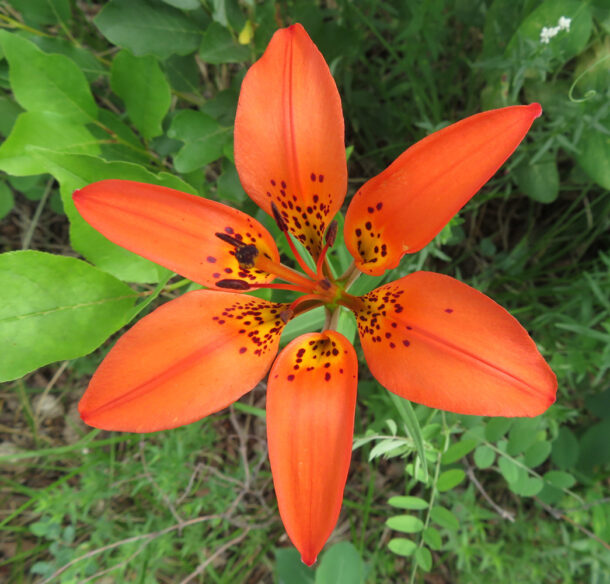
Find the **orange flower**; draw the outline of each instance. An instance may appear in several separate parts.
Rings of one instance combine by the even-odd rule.
[[[357,356],[349,340],[331,328],[296,338],[277,355],[283,325],[295,315],[323,305],[332,313],[345,306],[355,313],[363,352],[373,375],[391,392],[422,404],[464,414],[532,417],[545,411],[555,399],[556,379],[527,333],[515,319],[488,297],[451,277],[418,271],[357,298],[346,291],[359,272],[378,275],[396,266],[404,254],[421,250],[515,150],[542,109],[537,105],[508,107],[475,115],[431,135],[409,148],[383,172],[366,183],[354,196],[345,219],[345,240],[355,264],[343,277],[334,277],[325,256],[334,241],[337,224],[331,221],[344,202],[347,181],[342,110],[337,89],[323,57],[299,24],[277,31],[261,59],[251,67],[243,82],[235,124],[235,159],[241,182],[251,198],[274,218],[287,237],[302,273],[281,263],[274,239],[259,222],[222,204],[158,186],[115,180],[97,182],[73,194],[81,216],[110,240],[209,288],[184,294],[143,318],[117,342],[93,377],[79,407],[83,419],[93,427],[149,433],[190,423],[229,405],[259,383],[269,370],[267,405],[269,455],[281,517],[291,539],[307,565],[311,565],[331,533],[339,515],[350,460],[357,381]],[[290,304],[275,303],[238,293],[262,287],[289,289],[303,294]],[[313,271],[296,251],[291,236],[303,244],[317,264]]]

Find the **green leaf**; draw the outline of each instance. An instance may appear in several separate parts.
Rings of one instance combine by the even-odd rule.
[[[0,219],[4,218],[13,208],[14,204],[14,199],[12,191],[8,185],[4,181],[0,185]]]
[[[217,190],[216,195],[218,199],[225,199],[233,203],[239,204],[246,200],[247,196],[241,184],[235,165],[227,159],[223,159],[222,164],[222,173],[219,178],[217,184]]]
[[[21,13],[26,24],[30,26],[37,27],[69,21],[71,17],[70,0],[9,0],[12,5]]]
[[[191,172],[216,160],[222,156],[224,146],[231,138],[231,128],[224,127],[211,117],[195,110],[181,110],[174,118],[168,132],[169,137],[183,141],[185,144],[174,158],[174,165],[177,171],[181,173]]]
[[[571,430],[563,426],[559,431],[556,439],[553,443],[551,457],[553,463],[561,469],[568,469],[574,466],[579,456],[579,444],[577,439]]]
[[[430,551],[425,547],[420,547],[416,552],[415,557],[417,563],[421,569],[427,572],[431,570],[432,564],[432,556]]]
[[[124,101],[128,116],[145,139],[150,139],[163,133],[161,124],[171,105],[171,90],[169,84],[156,59],[150,56],[136,57],[124,50],[118,53],[113,60],[111,72],[111,88]]]
[[[275,550],[275,574],[278,584],[314,584],[314,571],[305,565],[301,560],[300,554],[295,548],[284,548]]]
[[[415,444],[419,460],[423,474],[423,480],[426,481],[428,477],[427,460],[425,455],[424,444],[420,426],[410,401],[390,392],[388,395],[394,404],[402,420],[406,427],[407,431]]]
[[[500,417],[496,417],[489,420],[485,428],[485,436],[489,442],[496,442],[502,438],[505,435],[512,423],[512,419]]]
[[[474,455],[474,461],[477,467],[481,469],[489,468],[493,464],[496,455],[493,449],[486,445],[481,445],[475,450]]]
[[[606,189],[610,189],[610,135],[598,131],[593,128],[586,128],[578,144],[579,150],[576,157],[579,164],[592,179],[601,186]]]
[[[507,446],[507,453],[512,456],[519,454],[533,444],[536,440],[536,434],[539,423],[538,418],[525,418],[515,421],[509,433],[509,438]]]
[[[541,160],[533,164],[525,163],[522,164],[513,172],[519,187],[527,196],[536,201],[542,203],[551,203],[557,199],[559,192],[559,175],[556,161],[554,157],[545,157]]]
[[[144,0],[110,0],[95,18],[94,22],[104,36],[112,43],[129,50],[136,56],[153,55],[163,59],[175,54],[184,55],[197,51],[203,34],[201,19],[192,14],[188,16],[179,10],[166,5],[154,5]]]
[[[520,496],[527,497],[531,497],[536,495],[544,488],[544,481],[537,477],[530,477],[525,474],[515,482],[510,484],[509,487],[511,491]]]
[[[425,543],[432,549],[437,551],[441,549],[442,545],[442,539],[439,531],[432,527],[427,527],[422,534],[422,538]]]
[[[388,502],[391,506],[403,509],[419,510],[428,508],[429,503],[423,499],[418,497],[410,496],[395,496],[390,498]]]
[[[573,486],[576,481],[574,477],[570,474],[566,472],[562,471],[548,471],[543,477],[545,481],[546,481],[556,488],[569,488]]]
[[[387,519],[386,524],[389,528],[406,533],[416,533],[424,529],[423,521],[417,517],[410,515],[398,515]]]
[[[443,507],[437,506],[432,508],[430,515],[431,519],[435,522],[440,526],[449,530],[453,531],[457,531],[459,528],[459,522],[457,518],[454,513]]]
[[[498,464],[499,468],[502,475],[508,483],[512,483],[518,480],[519,476],[519,468],[511,459],[504,457],[499,457]]]
[[[95,157],[54,153],[47,150],[38,149],[32,152],[44,161],[48,170],[60,183],[60,190],[65,211],[70,221],[70,235],[72,246],[88,260],[122,280],[134,282],[158,282],[161,273],[157,265],[112,243],[86,223],[79,215],[72,201],[73,191],[95,181],[112,178],[137,181],[165,186],[192,193],[193,189],[186,183],[178,178],[166,173],[154,175],[139,165],[121,162],[106,162]]]
[[[8,136],[18,116],[23,110],[15,101],[7,96],[0,96],[0,134],[3,136]]]
[[[10,66],[10,84],[16,100],[27,111],[51,112],[62,116],[74,122],[86,123],[97,119],[97,108],[84,74],[72,60],[62,55],[44,53],[30,41],[5,31],[0,31],[0,42]]]
[[[315,584],[361,584],[364,580],[364,565],[359,553],[352,543],[348,542],[341,542],[333,545],[323,554],[319,567],[316,571]]]
[[[201,0],[162,0],[167,4],[183,10],[195,10],[201,6]]]
[[[477,446],[477,441],[470,439],[464,439],[450,446],[443,454],[441,460],[442,464],[450,464],[462,458],[473,450]]]
[[[3,285],[0,289],[0,344],[3,348],[0,369],[0,381],[14,380],[37,368],[57,360],[70,359],[84,355],[92,351],[126,323],[127,316],[136,299],[136,294],[126,285],[107,274],[78,259],[53,255],[34,251],[21,251],[0,255],[0,271],[3,275]]]
[[[507,46],[507,54],[516,53],[522,43],[528,47],[535,47],[535,50],[551,55],[562,62],[566,62],[580,53],[585,49],[592,30],[592,18],[590,6],[578,0],[546,0],[528,15],[520,25],[517,31]],[[541,32],[543,27],[552,28],[558,26],[559,17],[571,18],[569,31],[563,30],[553,37],[548,44],[541,43]]]
[[[212,22],[203,36],[202,42],[199,51],[199,55],[203,61],[211,64],[234,63],[239,63],[247,60],[250,56],[250,51],[247,46],[238,44],[227,29],[217,22]]]
[[[528,467],[533,468],[537,467],[547,459],[551,452],[551,443],[544,440],[535,443],[526,450],[524,454],[524,462]]]
[[[439,477],[436,485],[439,492],[445,492],[452,489],[458,485],[464,480],[465,476],[465,472],[461,469],[452,469],[442,472]]]
[[[388,543],[388,548],[394,553],[398,555],[406,557],[410,556],[414,553],[417,548],[417,544],[411,540],[404,538],[392,538]]]
[[[35,175],[47,172],[45,161],[32,156],[32,148],[39,147],[51,150],[60,153],[72,153],[98,155],[100,151],[97,141],[91,133],[82,125],[64,116],[49,112],[25,112],[18,117],[10,134],[0,147],[0,169],[15,176]]]

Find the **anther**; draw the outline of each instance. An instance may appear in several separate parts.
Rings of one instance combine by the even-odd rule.
[[[287,309],[280,312],[279,316],[282,321],[286,324],[292,319],[294,315],[294,311],[290,309]]]
[[[218,280],[215,284],[220,288],[235,290],[249,290],[251,287],[246,281],[237,279],[224,279],[222,280]]]
[[[288,228],[275,203],[271,201],[271,207],[274,219],[277,225],[282,232],[287,232]]]
[[[260,254],[256,246],[252,244],[248,244],[238,248],[235,252],[235,256],[241,267],[250,268],[254,267],[254,262],[255,258]]]
[[[223,241],[237,248],[240,248],[246,245],[244,242],[237,239],[227,234],[220,232],[216,232],[214,235]]]
[[[330,225],[326,233],[325,237],[325,241],[329,248],[334,245],[336,239],[338,228],[338,224],[336,220],[333,220]]]
[[[332,286],[331,282],[326,278],[324,278],[319,281],[319,286],[325,290],[329,290]]]

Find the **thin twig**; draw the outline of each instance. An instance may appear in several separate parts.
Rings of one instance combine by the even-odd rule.
[[[504,509],[494,502],[481,484],[476,477],[472,466],[467,465],[466,473],[470,480],[481,494],[487,502],[502,518],[507,520],[511,522],[515,522],[515,518],[514,514]]]
[[[54,181],[53,177],[47,181],[45,189],[26,232],[23,239],[22,250],[26,250],[29,249],[33,235],[49,196],[50,196]]]

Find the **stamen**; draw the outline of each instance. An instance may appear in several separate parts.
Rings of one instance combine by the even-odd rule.
[[[243,241],[237,239],[227,234],[220,232],[215,232],[215,236],[229,244],[237,248],[240,248],[246,245]]]
[[[338,227],[337,221],[332,221],[326,233],[325,240],[325,245],[322,250],[318,258],[316,266],[317,278],[324,278],[323,267],[324,263],[328,249],[333,246],[336,239]]]
[[[272,201],[271,205],[273,216],[276,223],[280,230],[285,233],[289,230],[275,203]]]
[[[237,279],[224,279],[216,281],[216,286],[227,289],[236,290],[248,290],[252,287],[246,281]]]
[[[250,268],[254,267],[256,257],[259,255],[259,251],[255,245],[249,244],[238,248],[235,252],[235,256],[241,267]]]

